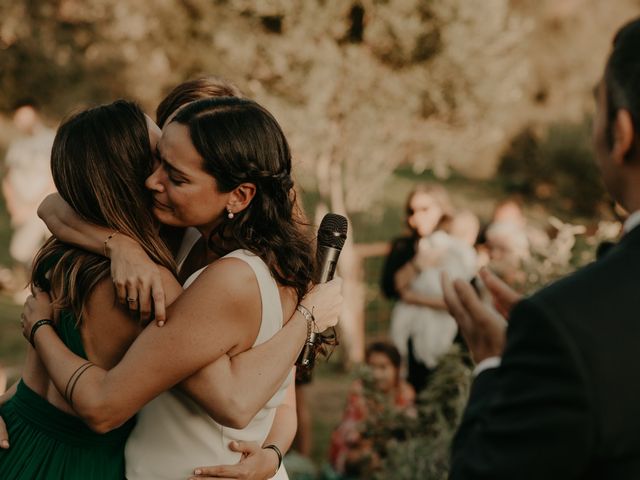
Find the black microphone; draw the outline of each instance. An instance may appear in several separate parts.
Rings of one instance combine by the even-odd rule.
[[[324,283],[330,281],[333,277],[335,273],[339,256],[347,238],[348,222],[344,216],[332,213],[328,213],[324,217],[318,230],[316,260],[317,268],[314,278],[314,283]],[[311,371],[315,363],[316,343],[318,339],[316,332],[311,332],[296,363],[298,367],[298,373],[297,377],[299,381],[309,381],[311,378]]]

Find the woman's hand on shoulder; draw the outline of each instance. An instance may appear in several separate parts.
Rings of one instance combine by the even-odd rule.
[[[21,323],[23,336],[29,341],[34,324],[40,320],[46,319],[53,320],[53,310],[50,296],[45,292],[38,289],[34,289],[33,294],[26,298],[21,316]]]
[[[111,275],[119,302],[127,306],[131,310],[139,313],[141,322],[144,323],[149,320],[153,311],[158,326],[164,325],[166,318],[166,307],[165,294],[160,269],[149,257],[139,244],[130,238],[122,234],[117,234],[108,241],[108,251],[111,262]]]
[[[278,465],[278,459],[274,451],[270,449],[263,449],[257,442],[234,442],[230,443],[229,447],[232,451],[242,453],[242,457],[239,463],[232,465],[223,465],[208,467],[199,467],[194,470],[194,476],[189,480],[216,479],[233,479],[256,480],[265,480],[273,477],[277,471]]]
[[[331,327],[335,326],[338,322],[339,316],[342,310],[343,298],[342,290],[343,286],[343,282],[341,278],[337,277],[329,282],[315,285],[299,303],[313,313],[319,331],[321,332]]]

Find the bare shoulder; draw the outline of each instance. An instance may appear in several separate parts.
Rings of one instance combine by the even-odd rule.
[[[197,285],[210,287],[217,296],[224,294],[230,295],[230,300],[239,300],[243,301],[252,300],[259,300],[259,289],[256,277],[252,268],[244,261],[240,259],[231,257],[227,257],[218,260],[210,264],[198,277],[189,288],[195,287]]]
[[[244,351],[252,346],[259,332],[261,321],[261,311],[262,305],[258,283],[252,268],[245,262],[236,258],[223,258],[209,265],[185,291],[181,298],[190,303],[200,305],[199,311],[211,313],[215,311],[217,316],[225,319],[225,328],[229,331],[235,331],[238,336],[238,342],[228,353],[232,355]]]

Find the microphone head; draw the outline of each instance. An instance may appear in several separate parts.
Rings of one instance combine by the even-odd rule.
[[[318,231],[318,236],[317,243],[319,247],[327,247],[334,248],[338,250],[342,249],[347,238],[348,224],[346,217],[333,213],[328,213],[323,218]]]

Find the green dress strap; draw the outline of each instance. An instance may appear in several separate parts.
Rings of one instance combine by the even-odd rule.
[[[81,338],[79,326],[73,313],[66,310],[61,312],[56,328],[59,336],[63,342],[73,353],[86,359],[87,357]]]

